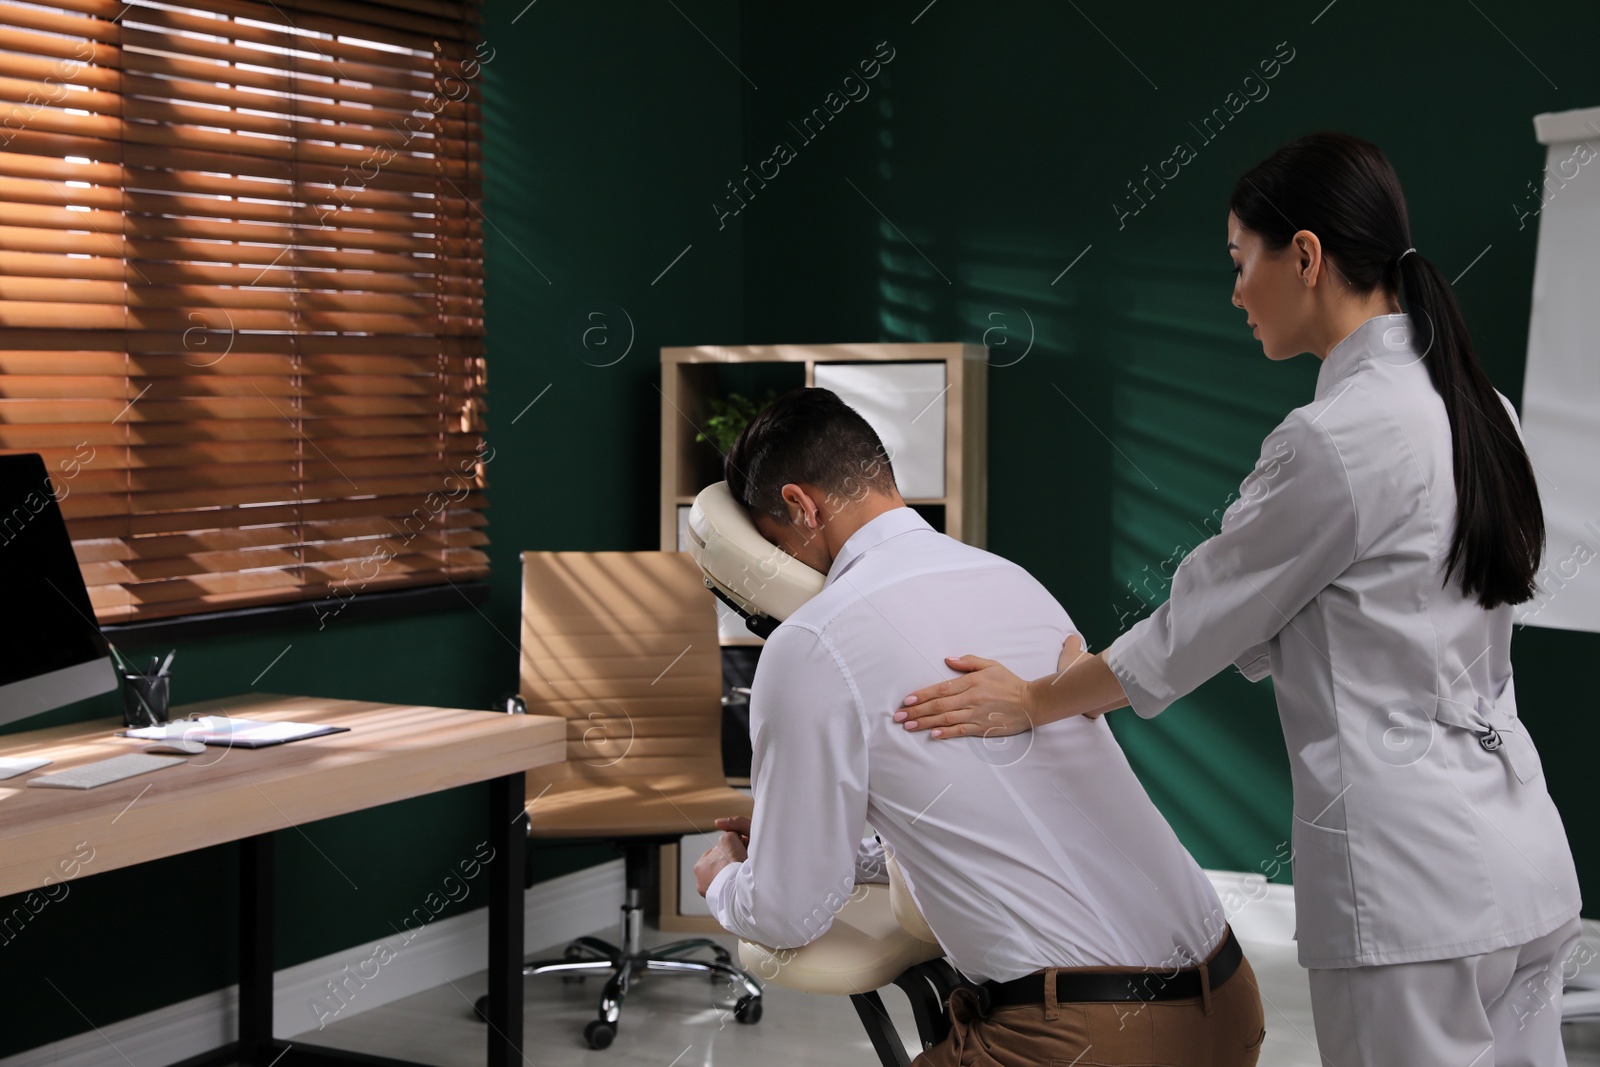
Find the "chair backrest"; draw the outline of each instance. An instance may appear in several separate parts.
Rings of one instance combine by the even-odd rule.
[[[682,552],[527,552],[522,555],[524,569],[520,690],[531,712],[568,718],[567,761],[542,774],[529,773],[529,796],[537,784],[574,776],[594,781],[688,776],[725,786],[720,749],[722,674],[714,601],[692,557]]]

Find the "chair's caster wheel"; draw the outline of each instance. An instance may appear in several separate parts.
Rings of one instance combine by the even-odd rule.
[[[480,1022],[487,1023],[488,1020],[487,1015],[489,998],[486,994],[479,997],[474,1003],[474,1015],[476,1020]]]
[[[611,1045],[616,1033],[616,1026],[603,1020],[596,1019],[589,1022],[584,1029],[584,1037],[590,1047],[597,1050],[605,1049]]]
[[[761,997],[744,996],[736,1004],[734,1014],[737,1022],[747,1025],[753,1025],[761,1019],[763,1011]]]

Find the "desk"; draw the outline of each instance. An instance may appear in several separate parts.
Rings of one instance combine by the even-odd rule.
[[[285,1067],[398,1067],[400,1062],[273,1038],[273,832],[436,791],[489,780],[488,841],[497,854],[489,864],[489,987],[488,1066],[507,1067],[521,1063],[525,770],[565,759],[565,719],[339,700],[255,695],[176,707],[172,715],[225,714],[241,718],[284,719],[350,727],[350,731],[257,750],[209,748],[186,764],[85,791],[26,788],[28,778],[140,749],[149,743],[116,737],[117,719],[80,723],[0,737],[0,756],[49,756],[54,764],[0,783],[0,895],[39,891],[48,876],[61,880],[60,863],[86,840],[94,849],[93,874],[232,841],[241,843],[239,1040],[185,1063],[185,1067],[232,1063]]]

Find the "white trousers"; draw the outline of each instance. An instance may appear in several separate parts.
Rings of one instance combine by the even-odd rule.
[[[1562,971],[1577,947],[1582,927],[1576,918],[1551,933],[1524,944],[1469,957],[1380,966],[1309,970],[1315,1030],[1323,1065],[1331,1067],[1566,1067],[1560,1031]]]

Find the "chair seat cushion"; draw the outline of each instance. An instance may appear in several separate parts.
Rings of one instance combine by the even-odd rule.
[[[912,935],[899,924],[891,904],[889,885],[857,885],[855,894],[836,915],[830,928],[820,937],[799,949],[776,950],[742,939],[739,944],[740,965],[762,981],[805,992],[829,995],[849,995],[885,987],[910,966],[943,956],[941,947]]]
[[[610,837],[635,837],[713,832],[715,818],[752,814],[753,799],[726,785],[708,785],[699,777],[665,775],[651,778],[612,778],[603,780],[567,779],[553,782],[541,792],[536,786],[525,807],[530,821],[529,835],[539,838]]]

